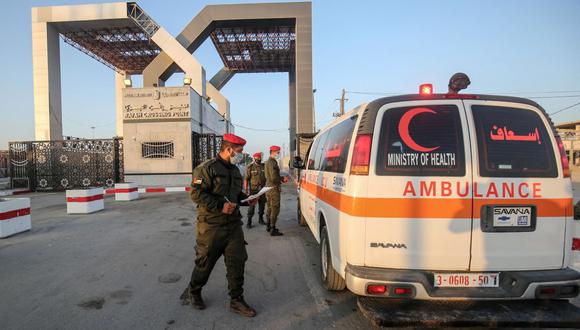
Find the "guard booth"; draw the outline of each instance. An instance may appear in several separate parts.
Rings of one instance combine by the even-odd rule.
[[[134,182],[141,186],[186,186],[191,183],[192,169],[200,163],[216,155],[221,143],[222,132],[233,131],[233,126],[205,99],[189,86],[161,87],[123,88],[123,129],[125,138],[124,153],[125,182]]]

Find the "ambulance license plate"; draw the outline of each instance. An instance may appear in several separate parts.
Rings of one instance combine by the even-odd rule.
[[[530,227],[532,224],[532,207],[525,207],[505,206],[499,207],[497,206],[493,208],[493,227]]]
[[[437,287],[499,287],[499,273],[434,273],[434,286]]]

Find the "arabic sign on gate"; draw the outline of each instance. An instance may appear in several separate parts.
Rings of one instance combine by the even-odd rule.
[[[187,85],[183,87],[170,87],[142,88],[136,89],[128,88],[124,89],[123,96],[123,119],[125,122],[130,121],[145,121],[170,120],[191,119],[191,114],[190,89]]]

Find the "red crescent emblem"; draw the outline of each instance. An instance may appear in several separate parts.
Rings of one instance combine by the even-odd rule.
[[[412,119],[417,115],[423,113],[429,113],[436,114],[436,112],[432,110],[427,108],[414,108],[408,111],[402,116],[398,127],[398,131],[401,138],[406,145],[412,149],[416,151],[423,152],[430,152],[435,150],[439,148],[439,146],[430,148],[424,147],[416,143],[410,135],[409,130],[409,126]]]

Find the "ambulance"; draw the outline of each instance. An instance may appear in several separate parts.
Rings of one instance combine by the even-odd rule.
[[[360,106],[343,115],[317,134],[304,158],[295,157],[294,166],[300,170],[298,212],[300,221],[307,224],[320,246],[321,279],[327,290],[348,289],[358,295],[401,299],[440,300],[569,299],[579,295],[580,273],[570,268],[572,249],[574,218],[570,172],[564,147],[547,113],[536,103],[528,99],[504,96],[460,94],[451,90],[446,94],[434,94],[432,85],[421,85],[419,94],[381,98]]]

